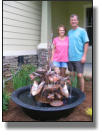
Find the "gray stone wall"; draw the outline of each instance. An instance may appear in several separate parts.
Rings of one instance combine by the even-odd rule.
[[[28,55],[24,56],[24,64],[31,64],[37,67],[38,65],[38,56],[36,55]]]
[[[38,55],[29,55],[21,56],[24,58],[22,59],[24,64],[31,64],[37,67],[45,67],[48,63],[47,64],[48,60],[48,50],[46,49],[38,49],[37,54]],[[3,59],[3,77],[9,77],[13,74],[11,74],[12,69],[13,71],[17,71],[18,67],[18,65],[21,63],[18,63],[18,58],[20,58],[20,56],[4,56]]]
[[[12,70],[16,71],[18,68],[18,57],[8,56],[4,56],[3,59],[3,76],[6,77],[10,77],[12,75],[11,72]]]
[[[46,49],[38,49],[38,66],[41,67],[45,67],[47,65],[48,59],[48,50]]]
[[[12,75],[11,71],[14,70],[12,71],[17,71],[19,63],[18,62],[18,55],[17,57],[13,56],[4,56],[3,59],[3,77],[5,77],[6,78],[11,76]],[[25,64],[31,64],[35,66],[38,66],[38,56],[36,55],[25,55],[24,57],[23,55],[24,63]]]

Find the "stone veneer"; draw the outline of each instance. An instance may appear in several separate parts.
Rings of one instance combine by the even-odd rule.
[[[11,75],[11,70],[16,71],[17,71],[19,63],[18,62],[18,56],[3,56],[3,77],[10,77]],[[38,56],[36,55],[25,55],[24,57],[23,55],[24,63],[25,64],[31,64],[37,67],[38,65]]]
[[[11,76],[11,70],[12,70],[16,71],[18,68],[18,57],[8,56],[3,56],[3,77],[7,77]]]
[[[24,64],[31,64],[37,67],[42,67],[47,65],[48,55],[48,50],[46,49],[38,49],[37,53],[39,54],[35,55],[24,55],[23,58]],[[17,71],[19,63],[18,64],[18,60],[19,56],[3,56],[3,75],[4,77],[8,77],[11,76],[11,70]]]
[[[47,65],[48,57],[48,50],[46,49],[38,49],[38,65],[39,67],[43,67]]]

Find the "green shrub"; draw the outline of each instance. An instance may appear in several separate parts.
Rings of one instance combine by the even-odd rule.
[[[20,88],[21,87],[26,86],[32,83],[30,79],[29,74],[30,74],[36,70],[36,67],[32,66],[34,65],[26,64],[28,65],[23,65],[21,69],[16,75],[13,73],[13,80],[12,78],[13,82],[13,88],[16,89]]]
[[[93,79],[89,77],[85,77],[85,79],[84,77],[85,81],[91,81]]]
[[[71,79],[72,88],[73,87],[77,88],[77,74],[76,72],[74,77],[72,74]]]
[[[7,92],[3,92],[3,111],[4,111],[8,110],[8,107],[10,96]]]

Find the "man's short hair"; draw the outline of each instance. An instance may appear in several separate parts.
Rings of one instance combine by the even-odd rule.
[[[69,17],[71,18],[75,16],[76,16],[79,21],[78,15],[74,14],[73,14]]]

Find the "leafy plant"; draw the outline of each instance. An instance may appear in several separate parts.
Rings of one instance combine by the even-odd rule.
[[[8,107],[10,96],[7,92],[3,92],[3,111],[4,111],[8,110]]]
[[[30,74],[36,70],[36,67],[32,66],[34,65],[26,64],[28,65],[23,65],[21,69],[16,75],[13,73],[13,80],[12,78],[13,82],[13,85],[14,89],[17,89],[24,86],[28,85],[32,83],[30,79],[29,74]]]
[[[74,77],[72,74],[71,78],[71,82],[73,88],[74,86],[76,89],[77,85],[77,74],[76,72]]]
[[[85,77],[86,82],[87,81],[91,81],[93,79],[91,78]]]

